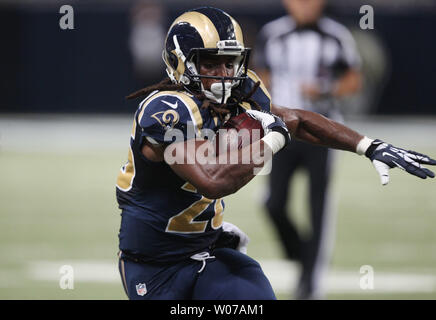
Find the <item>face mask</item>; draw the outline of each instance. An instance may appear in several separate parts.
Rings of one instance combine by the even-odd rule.
[[[207,98],[218,103],[226,103],[231,94],[232,83],[230,82],[221,82],[217,83],[212,83],[210,91],[204,89],[204,93]]]

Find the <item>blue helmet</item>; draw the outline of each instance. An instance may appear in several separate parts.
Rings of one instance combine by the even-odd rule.
[[[210,99],[218,103],[225,103],[231,94],[231,90],[241,84],[247,77],[247,68],[250,49],[245,48],[241,29],[238,23],[229,15],[220,9],[209,7],[200,7],[184,13],[173,22],[168,31],[163,52],[163,59],[166,65],[167,74],[174,83],[183,83],[188,90],[202,92]],[[235,72],[233,77],[205,76],[198,73],[200,53],[205,53],[215,55],[228,55],[235,56]],[[222,81],[213,85],[210,91],[204,89],[201,82],[201,78],[215,78]]]

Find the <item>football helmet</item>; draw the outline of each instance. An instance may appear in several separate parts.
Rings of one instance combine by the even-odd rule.
[[[241,84],[247,77],[247,68],[250,50],[244,46],[242,31],[238,23],[229,15],[220,9],[209,7],[200,7],[186,12],[177,18],[170,27],[165,42],[165,48],[162,54],[166,67],[167,74],[173,83],[181,83],[189,90],[195,92],[203,92],[207,98],[217,103],[226,103],[231,94],[232,89]],[[201,54],[220,55],[229,55],[235,57],[234,64],[235,71],[233,77],[207,76],[198,73]],[[211,78],[221,80],[211,85],[210,91],[204,88],[201,81],[202,78]]]

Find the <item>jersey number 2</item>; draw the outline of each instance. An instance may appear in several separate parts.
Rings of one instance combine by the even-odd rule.
[[[223,207],[221,198],[215,200],[206,198],[202,195],[201,199],[197,200],[190,206],[178,214],[169,219],[166,230],[167,232],[188,233],[201,233],[205,231],[209,221],[193,221],[210,205],[215,201],[214,208],[215,214],[211,221],[211,225],[213,229],[218,229],[222,225],[223,219]],[[195,188],[187,182],[182,188],[186,191],[196,192]]]

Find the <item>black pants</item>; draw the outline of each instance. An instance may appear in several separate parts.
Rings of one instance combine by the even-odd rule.
[[[326,252],[322,252],[324,238],[326,234],[327,211],[326,206],[330,172],[330,161],[332,150],[322,147],[315,146],[293,140],[289,146],[274,156],[269,181],[269,194],[266,204],[267,210],[277,231],[288,258],[297,261],[301,264],[301,272],[296,297],[301,299],[316,298],[316,292],[318,284],[318,277],[317,270],[320,264],[327,263],[328,257]],[[311,235],[308,240],[303,240],[291,219],[287,209],[287,203],[291,178],[298,168],[305,169],[309,176],[309,190]],[[299,188],[296,184],[292,186]]]

